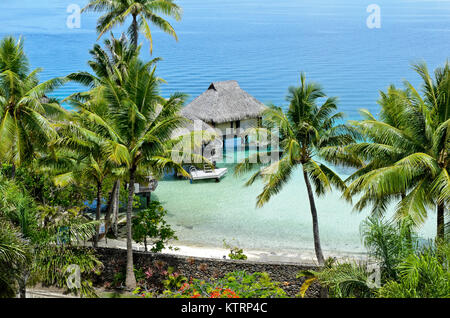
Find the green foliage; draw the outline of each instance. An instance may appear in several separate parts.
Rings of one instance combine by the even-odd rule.
[[[250,274],[244,271],[235,271],[227,274],[222,278],[207,281],[194,279],[188,283],[184,283],[178,290],[168,290],[164,291],[164,296],[170,298],[283,298],[287,297],[285,292],[280,288],[278,283],[272,281],[270,277],[267,273],[257,273]]]
[[[104,265],[96,258],[95,251],[90,248],[70,246],[55,246],[51,248],[42,248],[36,252],[37,256],[33,267],[37,280],[48,286],[56,286],[60,288],[64,288],[69,292],[86,297],[98,297],[92,285],[92,279],[94,275],[99,275]],[[73,264],[79,266],[81,276],[80,281],[81,287],[70,289],[67,283],[67,281],[72,272],[68,271],[68,267]]]
[[[187,281],[187,278],[181,275],[177,272],[174,272],[174,268],[173,267],[169,267],[167,271],[167,279],[163,281],[163,284],[166,289],[170,290],[179,289],[182,285],[183,283]]]
[[[0,161],[19,167],[23,165],[30,166],[37,153],[45,150],[55,140],[56,132],[52,120],[64,118],[67,113],[56,100],[47,97],[48,94],[65,82],[65,78],[54,78],[41,83],[37,75],[43,70],[36,69],[29,73],[28,60],[23,51],[23,45],[21,40],[17,41],[11,37],[5,37],[0,44]]]
[[[385,280],[390,278],[395,279],[397,275],[397,266],[407,256],[414,252],[414,247],[417,246],[417,238],[413,236],[408,226],[403,223],[401,224],[396,224],[392,222],[386,221],[382,218],[370,217],[361,223],[361,236],[362,234],[364,244],[368,250],[370,255],[378,261],[382,271],[382,279]]]
[[[182,9],[171,0],[163,0],[159,1],[145,0],[125,1],[115,0],[111,1],[101,0],[91,0],[82,11],[105,12],[105,14],[98,19],[97,26],[97,30],[99,34],[99,38],[106,32],[110,30],[115,26],[120,25],[130,16],[134,19],[128,29],[128,33],[132,40],[134,47],[137,47],[139,32],[143,32],[145,36],[150,42],[150,52],[152,52],[153,42],[149,24],[151,23],[161,30],[177,39],[176,33],[170,23],[160,16],[161,13],[173,18],[177,21],[181,19]]]
[[[321,248],[318,228],[317,215],[313,189],[318,197],[335,188],[342,191],[346,189],[344,181],[331,169],[325,165],[325,161],[336,165],[348,162],[350,157],[355,160],[357,166],[363,165],[361,161],[343,152],[343,147],[354,142],[358,135],[355,130],[344,124],[337,123],[344,117],[343,113],[337,112],[337,97],[327,97],[321,86],[314,82],[307,82],[304,72],[300,77],[300,86],[289,86],[287,98],[290,107],[285,111],[280,107],[268,107],[263,114],[264,123],[266,127],[275,128],[275,132],[262,128],[250,129],[254,135],[279,138],[279,148],[271,151],[278,151],[281,155],[278,161],[267,163],[262,161],[259,153],[250,156],[235,166],[235,176],[253,170],[254,173],[246,183],[246,186],[250,186],[258,179],[262,179],[264,186],[262,191],[257,197],[256,206],[261,207],[265,204],[275,195],[279,193],[290,180],[292,175],[301,167],[308,193],[313,221],[314,246],[318,262],[322,265],[324,260]],[[254,172],[254,167],[259,164],[264,166]]]
[[[307,290],[313,282],[318,281],[322,286],[326,286],[328,289],[329,296],[335,298],[351,298],[372,297],[374,292],[369,282],[369,273],[365,265],[354,263],[339,263],[329,259],[324,267],[319,271],[303,271],[298,274],[296,278],[307,277],[301,288],[299,293],[301,297],[304,297]]]
[[[8,180],[0,175],[0,222],[4,222],[3,230],[13,231],[18,237],[16,253],[26,251],[26,258],[22,257],[9,260],[10,266],[8,270],[11,274],[8,283],[4,290],[13,290],[16,280],[31,286],[39,282],[48,285],[53,285],[64,288],[68,274],[65,269],[72,264],[80,266],[81,274],[80,288],[73,289],[69,292],[91,297],[96,295],[89,279],[91,274],[98,274],[101,266],[93,251],[84,248],[72,246],[72,243],[90,238],[93,234],[94,224],[89,222],[76,212],[54,210],[52,216],[44,206],[38,206],[35,200],[27,192],[19,180]],[[66,234],[62,236],[62,228]]]
[[[225,240],[223,240],[223,244],[225,248],[230,249],[230,253],[228,255],[229,258],[235,260],[246,260],[247,258],[248,257],[244,254],[243,249],[236,246],[232,246],[228,244],[227,244]]]
[[[407,81],[403,90],[390,86],[387,92],[381,92],[379,103],[381,107],[379,119],[366,110],[362,110],[363,120],[351,122],[364,138],[361,142],[352,144],[344,148],[347,152],[363,160],[365,164],[349,178],[351,182],[344,194],[349,200],[356,195],[360,196],[354,208],[360,211],[372,205],[372,213],[379,215],[385,212],[390,203],[399,202],[396,207],[396,218],[408,222],[417,228],[424,223],[431,208],[437,209],[438,213],[437,235],[442,240],[444,236],[445,210],[450,202],[449,152],[450,146],[450,106],[449,101],[450,77],[450,66],[447,61],[444,66],[436,69],[433,78],[424,63],[414,64],[413,68],[423,80],[422,95]]]
[[[125,267],[121,267],[120,269],[116,271],[113,277],[112,286],[115,288],[123,288],[125,283],[126,277],[126,269]],[[142,289],[146,289],[146,280],[147,276],[142,268],[135,268],[133,269],[136,280],[138,283],[140,288]]]
[[[36,169],[31,169],[17,168],[15,179],[18,185],[25,189],[37,204],[54,207],[57,206],[64,208],[79,207],[83,207],[85,201],[91,201],[94,197],[94,192],[92,187],[88,185],[73,184],[67,187],[63,188],[55,186],[50,175],[37,172]],[[1,165],[0,174],[6,177],[10,175],[11,165]]]
[[[450,273],[449,268],[450,256],[449,252],[450,248],[450,243],[436,249],[429,248],[416,254],[411,254],[398,265],[398,279],[389,281],[380,288],[377,293],[378,297],[385,298],[450,298]],[[439,253],[445,249],[446,253]]]
[[[137,287],[132,293],[134,295],[138,296],[142,298],[154,298],[154,294],[146,290],[141,287]]]
[[[435,297],[450,297],[449,269],[450,253],[450,244],[446,242],[438,243],[425,248],[419,248],[414,242],[414,234],[409,232],[409,227],[405,228],[404,224],[399,226],[371,217],[363,223],[362,230],[363,239],[369,251],[369,256],[375,260],[380,270],[379,275],[379,286],[374,281],[373,273],[367,263],[356,263],[328,261],[320,271],[306,271],[299,273],[298,277],[307,277],[300,291],[302,297],[313,281],[317,281],[328,290],[330,297],[344,298],[353,297]]]
[[[167,213],[167,212],[158,201],[152,201],[147,209],[139,211],[132,221],[133,223],[133,239],[139,243],[144,243],[146,252],[149,238],[151,246],[151,252],[159,252],[165,248],[165,244],[170,240],[177,239],[174,232],[164,219]]]
[[[5,298],[14,297],[17,291],[15,281],[20,275],[20,266],[30,258],[29,250],[19,231],[9,222],[6,221],[0,216],[0,298]]]

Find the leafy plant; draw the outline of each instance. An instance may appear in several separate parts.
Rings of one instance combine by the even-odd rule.
[[[77,247],[55,246],[52,248],[43,248],[38,251],[36,259],[34,263],[33,270],[38,281],[42,282],[45,286],[57,286],[75,294],[88,297],[98,297],[91,280],[94,275],[99,275],[104,265],[97,259],[94,249],[82,247]],[[71,288],[67,285],[67,281],[72,272],[67,269],[73,264],[78,266],[80,273],[80,284],[79,288]]]
[[[353,263],[337,263],[328,259],[323,269],[319,271],[301,271],[297,276],[297,278],[304,277],[306,278],[301,287],[298,296],[305,297],[307,290],[315,281],[328,288],[329,297],[345,298],[362,297],[372,297],[374,292],[370,283],[369,276],[370,274],[365,265]]]
[[[167,212],[158,201],[152,201],[147,209],[139,211],[133,219],[133,239],[139,243],[143,242],[145,247],[145,251],[148,251],[148,239],[151,243],[151,251],[156,253],[164,249],[168,240],[177,239],[175,233],[170,226],[164,219],[167,213]]]
[[[132,22],[128,29],[128,33],[131,38],[134,47],[137,47],[139,32],[143,32],[145,36],[150,42],[150,52],[152,52],[153,42],[149,22],[157,27],[161,30],[177,39],[176,33],[170,23],[160,16],[159,14],[163,13],[168,16],[173,18],[177,21],[181,19],[182,9],[171,0],[159,0],[161,1],[143,0],[124,1],[116,0],[111,1],[101,0],[91,0],[82,11],[105,12],[105,14],[98,19],[97,26],[97,30],[99,34],[99,38],[106,32],[110,30],[115,26],[123,23],[127,18],[131,16]]]
[[[134,295],[139,296],[137,297],[148,298],[152,298],[154,297],[153,293],[150,292],[146,290],[141,287],[137,287],[132,293]]]
[[[181,275],[177,272],[174,272],[174,268],[173,267],[169,267],[167,271],[167,279],[163,281],[164,287],[169,290],[178,289],[180,288],[183,283],[187,281],[187,278]]]
[[[398,202],[395,217],[399,220],[405,220],[415,227],[421,226],[427,218],[429,209],[435,209],[437,213],[437,237],[443,241],[445,234],[445,220],[450,202],[449,152],[450,146],[450,65],[447,61],[442,67],[438,67],[432,77],[425,63],[414,64],[413,68],[422,79],[422,95],[410,82],[406,82],[403,91],[391,86],[387,93],[382,92],[380,101],[381,109],[379,120],[367,110],[361,110],[363,120],[350,122],[357,128],[364,138],[363,142],[355,143],[346,147],[347,152],[363,160],[365,164],[349,178],[351,182],[344,194],[349,200],[357,194],[359,198],[355,206],[356,210],[362,210],[366,207],[372,205],[372,212],[379,214],[384,213],[391,202]]]
[[[450,272],[448,267],[450,260],[450,247],[448,243],[436,248],[429,248],[419,253],[410,255],[401,262],[398,266],[399,273],[397,280],[390,280],[377,291],[377,296],[383,298],[450,298]]]
[[[243,249],[236,246],[232,246],[228,244],[227,244],[225,240],[223,240],[223,244],[225,248],[230,249],[230,253],[228,255],[229,258],[235,260],[246,260],[247,258],[248,257],[244,254]]]

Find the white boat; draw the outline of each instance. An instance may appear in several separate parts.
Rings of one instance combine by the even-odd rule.
[[[196,180],[209,179],[216,179],[217,182],[219,182],[221,177],[223,177],[227,172],[227,168],[218,168],[212,169],[205,166],[204,170],[198,170],[194,167],[191,167],[189,170],[191,178],[191,183]]]

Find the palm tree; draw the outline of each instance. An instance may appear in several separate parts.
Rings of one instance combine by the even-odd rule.
[[[87,62],[94,73],[82,72],[73,73],[67,76],[69,80],[77,82],[91,88],[88,92],[73,94],[65,100],[71,101],[83,114],[86,119],[87,117],[101,121],[108,122],[107,117],[110,117],[106,108],[104,107],[105,103],[103,95],[103,80],[107,78],[113,81],[119,86],[121,83],[121,79],[127,76],[127,67],[131,60],[138,57],[141,46],[137,48],[130,44],[127,37],[123,34],[117,40],[112,33],[111,38],[104,41],[104,48],[97,44],[89,51],[93,59]],[[113,203],[118,201],[118,196],[120,185],[120,179],[118,175],[110,195],[109,204],[105,221],[105,230],[108,231],[110,223],[110,215],[114,206],[116,210],[114,213],[117,217],[118,205]],[[115,140],[114,132],[111,128],[107,129],[102,128],[104,139]],[[88,110],[86,107],[87,103],[95,106],[93,111]],[[96,215],[99,215],[99,205],[96,210]],[[155,62],[160,59],[156,58],[151,61]],[[98,108],[94,105],[104,105]],[[117,228],[117,219],[114,222]],[[85,119],[84,123],[89,123]],[[96,112],[101,110],[101,113]]]
[[[186,96],[182,94],[173,94],[168,100],[159,95],[159,85],[164,81],[155,75],[155,68],[154,63],[159,59],[154,59],[145,64],[137,58],[139,47],[134,54],[125,54],[133,47],[124,43],[120,44],[114,41],[115,45],[109,45],[107,51],[103,50],[98,46],[90,53],[95,57],[90,64],[96,75],[85,73],[78,73],[69,75],[70,79],[75,80],[92,87],[91,91],[72,97],[89,100],[93,94],[100,94],[105,100],[108,116],[103,117],[90,114],[86,117],[96,126],[95,131],[102,131],[117,142],[114,148],[115,154],[125,164],[126,172],[123,176],[128,182],[127,225],[127,275],[126,284],[129,289],[133,289],[136,285],[133,268],[132,239],[132,224],[131,220],[133,210],[134,184],[141,177],[151,174],[156,177],[161,176],[165,169],[175,169],[185,176],[189,176],[180,163],[172,159],[175,152],[178,156],[180,152],[174,150],[177,138],[173,136],[174,131],[187,121],[178,114]]]
[[[47,98],[47,94],[65,82],[64,78],[56,78],[40,83],[38,77],[41,68],[28,73],[28,62],[23,52],[22,41],[16,41],[10,37],[5,37],[0,44],[0,141],[0,161],[13,164],[13,177],[16,166],[20,166],[31,162],[38,150],[44,148],[49,142],[55,138],[56,134],[51,122],[51,118],[60,118],[66,114],[63,108],[53,99]]]
[[[82,12],[107,12],[99,18],[97,25],[97,31],[99,34],[99,38],[106,32],[110,30],[118,24],[122,25],[130,15],[132,18],[132,22],[128,29],[128,34],[135,49],[138,45],[138,40],[139,32],[143,32],[145,37],[150,41],[150,52],[152,52],[153,44],[151,30],[148,22],[150,22],[164,32],[172,36],[178,40],[176,33],[170,23],[159,15],[162,14],[173,18],[178,22],[181,18],[181,8],[171,0],[91,0],[87,6],[83,8]]]
[[[263,191],[257,196],[257,206],[261,207],[274,195],[278,193],[289,180],[297,166],[301,166],[307,189],[313,224],[314,246],[319,265],[324,265],[324,257],[321,249],[318,220],[318,215],[314,199],[313,186],[318,197],[334,186],[341,190],[346,188],[345,184],[335,172],[324,164],[317,162],[314,158],[321,158],[327,160],[331,160],[336,163],[340,162],[340,148],[354,141],[354,132],[348,127],[342,124],[335,123],[343,118],[343,113],[336,113],[336,98],[331,97],[326,99],[322,105],[318,105],[318,99],[326,97],[321,87],[313,82],[307,83],[305,75],[301,73],[301,85],[297,87],[290,87],[288,96],[289,108],[285,114],[281,108],[271,107],[264,112],[264,120],[268,122],[270,126],[279,130],[281,150],[282,154],[279,160],[264,168],[258,170],[248,181],[245,185],[250,185],[260,176],[264,183]],[[236,166],[235,173],[242,173],[252,168],[252,163],[260,160],[251,156]],[[261,129],[260,133],[267,135],[271,133]],[[259,153],[253,156],[259,157]]]
[[[96,186],[96,221],[99,222],[100,218],[102,201],[103,187],[106,180],[114,175],[116,169],[121,165],[125,163],[120,156],[120,152],[117,151],[117,137],[111,129],[107,131],[100,126],[93,124],[93,121],[107,121],[109,116],[108,108],[101,96],[92,97],[85,104],[74,98],[70,100],[72,105],[78,108],[78,112],[73,115],[70,122],[65,122],[57,124],[58,132],[60,138],[55,144],[56,149],[48,156],[41,159],[40,162],[41,166],[49,167],[53,168],[52,172],[57,174],[54,181],[57,186],[65,186],[72,183],[87,182]],[[94,247],[97,247],[99,236],[99,224],[97,224],[94,242]]]
[[[0,292],[0,298],[5,291],[12,298],[15,291],[16,281],[18,286],[20,297],[25,298],[27,285],[42,282],[52,285],[55,279],[61,277],[60,287],[64,287],[68,275],[65,271],[67,266],[71,264],[78,264],[84,272],[88,267],[92,271],[92,262],[99,266],[98,260],[90,252],[85,255],[86,249],[70,246],[74,242],[78,243],[91,237],[95,232],[94,222],[90,222],[81,215],[59,211],[58,206],[53,209],[58,211],[51,219],[46,213],[46,208],[38,207],[30,194],[15,180],[7,180],[0,175]],[[92,294],[93,288],[86,282],[82,282],[82,289],[72,291]],[[67,229],[68,237],[61,241],[61,229]],[[80,251],[78,256],[74,258],[75,251]]]
[[[386,92],[380,92],[380,98],[378,102],[381,108],[377,119],[367,110],[363,109],[359,111],[365,120],[359,121],[350,121],[361,133],[364,138],[357,143],[350,145],[345,148],[346,152],[350,153],[360,158],[364,165],[349,177],[345,182],[354,181],[359,177],[371,171],[389,166],[415,152],[424,152],[427,140],[424,140],[423,135],[412,138],[412,136],[404,133],[407,123],[402,119],[403,113],[410,103],[408,101],[411,97],[411,91],[398,89],[392,84]],[[406,191],[402,191],[397,193],[392,193],[388,195],[370,197],[368,193],[359,198],[354,208],[358,211],[361,211],[368,206],[372,205],[371,213],[373,216],[382,217],[391,203],[396,203],[402,200],[406,195]],[[397,220],[409,229],[409,233],[411,233],[411,228],[414,224],[413,220],[408,216]],[[352,197],[351,190],[345,193],[350,202]],[[390,135],[390,144],[385,144],[385,137]]]
[[[360,210],[370,204],[374,204],[374,210],[384,211],[390,202],[396,198],[400,201],[396,209],[396,219],[407,220],[415,226],[422,224],[427,217],[428,208],[436,207],[437,213],[437,238],[444,239],[445,209],[450,200],[450,179],[448,171],[449,161],[448,149],[450,149],[450,105],[449,101],[450,85],[450,68],[448,63],[435,71],[435,79],[433,80],[425,64],[421,63],[413,66],[423,81],[423,98],[408,81],[405,90],[401,91],[391,88],[387,95],[382,93],[382,112],[379,120],[365,110],[365,120],[353,123],[369,142],[348,146],[346,150],[365,159],[366,165],[351,177],[352,182],[344,194],[348,199],[357,194],[363,194],[355,207]],[[388,100],[396,102],[386,102]]]
[[[166,145],[171,141],[173,131],[185,122],[184,118],[178,115],[185,98],[183,94],[174,94],[168,100],[159,96],[159,86],[162,80],[155,76],[155,67],[152,67],[152,62],[145,64],[135,58],[128,67],[128,76],[124,77],[120,86],[113,81],[105,79],[105,95],[109,105],[110,113],[114,115],[112,125],[120,138],[119,143],[126,154],[128,182],[127,225],[127,271],[126,286],[130,289],[135,288],[136,284],[133,269],[132,246],[132,217],[134,190],[134,185],[140,174],[148,177],[150,170],[153,176],[160,175],[168,167],[174,168],[185,176],[189,176],[179,163],[173,161],[170,150]]]

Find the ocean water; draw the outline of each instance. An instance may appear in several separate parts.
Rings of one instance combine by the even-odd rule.
[[[321,0],[317,1],[299,0],[179,0],[184,12],[182,21],[173,23],[179,38],[179,42],[157,30],[153,30],[154,46],[153,57],[161,56],[164,60],[158,64],[158,74],[168,82],[161,88],[164,96],[177,91],[187,93],[193,99],[206,89],[210,82],[233,79],[238,81],[241,87],[264,103],[286,104],[285,97],[288,86],[298,84],[300,71],[306,72],[308,79],[321,83],[328,96],[339,96],[339,108],[351,119],[358,119],[358,109],[367,108],[376,114],[379,90],[384,90],[391,84],[401,85],[405,79],[419,86],[421,81],[411,68],[413,62],[426,61],[431,69],[443,64],[450,57],[450,1],[376,0],[381,10],[381,29],[369,29],[365,21],[370,14],[365,10],[374,0]],[[165,205],[170,212],[169,221],[178,229],[180,241],[189,243],[221,245],[222,239],[235,238],[243,247],[274,249],[278,248],[297,249],[312,247],[312,237],[308,202],[301,174],[297,173],[283,191],[262,209],[255,209],[255,198],[262,186],[243,188],[244,178],[235,178],[229,175],[218,184],[207,182],[191,185],[186,181],[162,180],[155,194]],[[73,3],[83,7],[87,1],[73,0],[1,0],[0,5],[0,37],[7,35],[21,36],[25,42],[25,49],[33,67],[43,67],[42,79],[66,75],[72,72],[88,70],[89,50],[98,39],[95,30],[96,14],[82,14],[80,29],[67,28],[68,6]],[[367,213],[353,214],[351,204],[341,201],[339,193],[332,193],[317,201],[323,246],[331,250],[362,250],[358,226]],[[62,98],[80,89],[79,85],[69,84],[54,92],[54,96]],[[434,213],[430,211],[430,220],[422,230],[423,237],[432,237],[434,233]],[[150,58],[148,42],[144,41],[142,55],[145,60]],[[119,27],[113,31],[118,36],[123,29]]]

